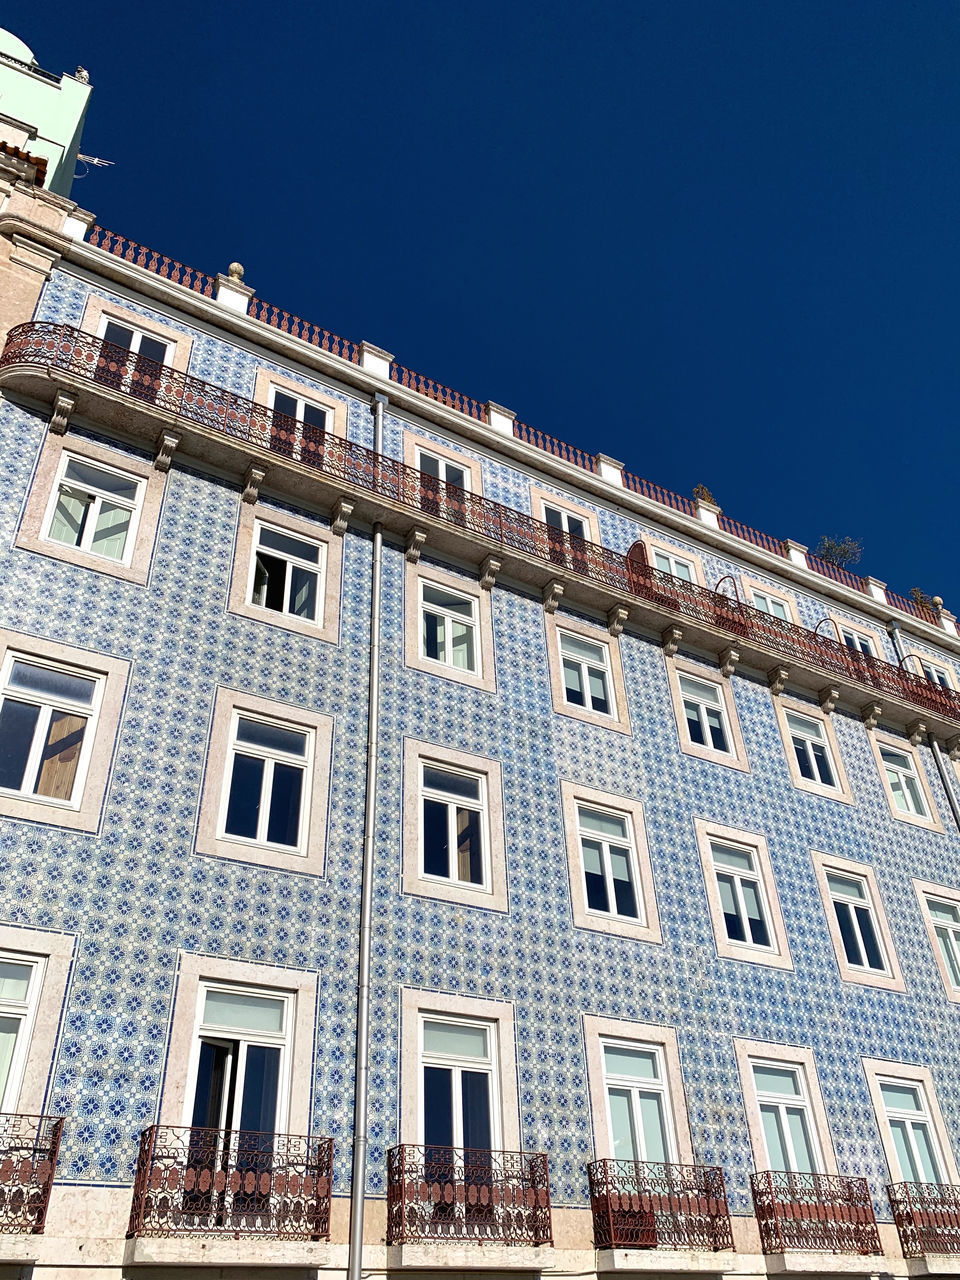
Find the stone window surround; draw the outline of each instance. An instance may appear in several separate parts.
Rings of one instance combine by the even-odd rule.
[[[631,733],[625,684],[618,637],[612,635],[599,623],[592,625],[565,613],[544,613],[547,655],[553,707],[557,714],[574,718],[595,725],[627,734]],[[560,656],[558,629],[570,632],[596,644],[606,646],[609,658],[608,672],[612,686],[610,690],[615,710],[614,715],[605,715],[588,708],[571,705],[565,701],[562,663]]]
[[[419,1122],[420,1086],[419,1023],[421,1014],[459,1017],[493,1024],[496,1028],[497,1051],[494,1059],[498,1069],[497,1089],[500,1111],[502,1150],[519,1152],[522,1148],[514,1022],[515,1013],[513,1002],[456,995],[401,985],[400,992],[400,1112],[398,1123],[399,1142],[418,1145],[420,1138]]]
[[[48,1082],[56,1048],[67,985],[75,953],[76,935],[4,924],[0,924],[0,950],[43,959],[44,967],[27,1056],[17,1102],[12,1110],[20,1114],[37,1115],[44,1113]]]
[[[403,750],[402,891],[406,894],[502,912],[508,911],[502,772],[501,763],[495,759],[412,738],[404,737]],[[486,857],[490,889],[423,877],[420,873],[420,762],[425,760],[441,766],[447,765],[484,776],[486,785],[485,828],[487,842]]]
[[[460,467],[469,475],[469,492],[473,495],[482,496],[482,465],[480,460],[459,452],[449,446],[438,443],[427,437],[416,434],[409,426],[405,426],[403,432],[403,460],[405,465],[415,470],[420,470],[417,454],[421,450],[451,462]]]
[[[532,517],[542,524],[546,524],[544,503],[569,513],[584,522],[587,529],[588,540],[598,546],[601,542],[598,516],[595,510],[566,495],[560,496],[532,483],[529,488]],[[563,566],[557,566],[562,570]]]
[[[879,729],[874,729],[867,732],[878,770],[880,782],[891,813],[894,819],[944,834],[944,830],[919,750],[906,740]],[[911,757],[920,786],[929,811],[929,817],[905,813],[897,808],[886,776],[885,768],[880,752],[881,745],[888,746]]]
[[[815,705],[783,694],[771,697],[777,722],[783,742],[786,761],[792,784],[797,788],[825,798],[851,804],[855,803],[839,748],[832,715],[826,715],[822,709]],[[837,786],[832,788],[820,782],[804,778],[800,772],[786,715],[787,710],[814,720],[823,726]]]
[[[736,707],[732,678],[722,676],[719,670],[679,655],[664,655],[664,659],[681,752],[697,758],[711,761],[744,772],[751,772]],[[732,750],[726,754],[708,744],[696,744],[690,740],[679,680],[681,673],[717,687],[722,700]]]
[[[340,608],[342,589],[343,538],[333,534],[329,527],[303,516],[298,516],[256,503],[251,504],[240,500],[234,558],[227,609],[231,613],[268,625],[336,644],[339,640]],[[248,600],[256,521],[321,544],[323,548],[323,589],[321,597],[322,620],[318,623],[254,605]]]
[[[662,944],[651,859],[646,836],[642,803],[637,800],[562,779],[560,783],[574,926],[576,927],[655,944]],[[581,802],[600,809],[622,813],[628,818],[632,832],[636,861],[637,891],[642,901],[645,923],[588,910],[584,886],[583,863],[578,833],[577,806]]]
[[[655,568],[654,557],[654,552],[659,551],[689,561],[692,565],[694,576],[694,585],[706,588],[706,583],[701,555],[696,550],[685,545],[676,545],[647,532],[639,531],[638,538],[645,547],[650,568]]]
[[[927,896],[939,898],[960,908],[960,888],[952,888],[915,878],[913,884],[918,897],[921,913],[931,949],[943,984],[945,994],[948,1000],[954,1003],[960,1003],[960,990],[953,988],[949,971],[943,958],[939,940],[936,935],[935,926],[927,906]]]
[[[111,657],[95,651],[68,646],[5,629],[0,629],[0,665],[10,649],[27,657],[61,664],[77,669],[78,673],[100,676],[103,682],[92,747],[79,805],[74,808],[48,803],[37,797],[0,795],[0,814],[52,826],[90,832],[98,831],[113,760],[130,667],[129,661]]]
[[[821,633],[845,645],[841,633],[844,628],[869,637],[873,644],[875,657],[887,662],[885,643],[887,637],[885,632],[880,628],[869,622],[844,616],[834,610],[828,609],[824,613],[834,624],[835,629],[825,629]],[[860,649],[853,651],[860,653]]]
[[[324,874],[326,836],[329,802],[329,790],[335,722],[333,717],[287,703],[255,696],[221,685],[216,690],[196,834],[196,853],[313,875]],[[234,711],[248,711],[255,715],[283,721],[297,729],[312,731],[314,739],[305,853],[291,853],[257,844],[235,841],[217,835],[224,791],[227,784],[226,766],[230,748],[230,731]]]
[[[271,387],[286,392],[327,410],[332,423],[331,433],[336,437],[347,438],[348,403],[334,395],[262,366],[258,366],[252,398],[256,403],[267,408],[271,408]]]
[[[87,298],[80,326],[81,331],[97,335],[105,317],[159,339],[168,345],[167,365],[185,374],[188,370],[193,342],[192,336],[173,328],[172,321],[165,325],[161,319],[144,316],[112,300],[90,294]]]
[[[441,566],[427,563],[421,559],[418,564],[405,560],[404,585],[404,662],[407,667],[487,691],[496,692],[495,651],[490,590],[482,589],[478,582],[447,571]],[[462,670],[449,664],[424,657],[420,652],[421,625],[420,586],[421,580],[469,598],[475,603],[476,654],[479,660],[480,672]]]
[[[873,867],[850,859],[813,850],[811,856],[841,977],[842,981],[905,993],[906,985],[896,953],[892,936]],[[865,880],[874,919],[890,972],[883,974],[852,967],[847,960],[833,902],[827,881],[829,871]]]
[[[773,586],[741,570],[739,574],[739,579],[743,594],[743,602],[757,609],[751,593],[755,590],[773,596],[783,601],[786,606],[788,615],[788,622],[798,626],[804,625],[800,622],[797,607],[797,598],[794,593],[778,584]]]
[[[809,1103],[809,1114],[816,1132],[815,1136],[826,1174],[837,1174],[839,1170],[817,1072],[814,1052],[811,1048],[771,1042],[757,1041],[734,1037],[734,1046],[741,1083],[741,1087],[756,1172],[761,1172],[770,1168],[764,1141],[762,1120],[753,1080],[752,1063],[758,1059],[803,1068]]]
[[[898,1182],[902,1180],[898,1173],[898,1163],[889,1124],[885,1121],[885,1111],[880,1086],[881,1077],[922,1084],[931,1122],[939,1148],[939,1153],[945,1162],[947,1181],[956,1186],[960,1181],[960,1177],[949,1135],[937,1099],[932,1073],[929,1068],[899,1062],[863,1057],[862,1061],[891,1181]]]
[[[952,690],[956,691],[957,687],[955,669],[952,661],[942,657],[933,657],[907,644],[905,650],[909,658],[914,660],[903,663],[903,667],[920,678],[926,679],[920,666],[921,661],[945,671]]]
[[[42,444],[20,526],[15,539],[15,546],[66,563],[80,566],[139,585],[146,585],[156,542],[168,472],[161,471],[149,462],[75,434],[59,435],[47,432]],[[125,472],[141,482],[141,499],[138,507],[132,555],[127,565],[108,557],[58,543],[41,536],[43,527],[51,502],[58,469],[64,453]]]
[[[693,818],[695,827],[709,911],[713,927],[717,954],[722,958],[793,970],[785,926],[766,840],[763,835],[719,824],[700,818]],[[711,840],[747,847],[754,855],[770,918],[768,922],[776,950],[766,951],[731,943],[727,938],[711,848]]]
[[[609,1131],[602,1045],[602,1039],[614,1039],[656,1046],[662,1049],[667,1078],[666,1082],[679,1161],[683,1164],[694,1164],[694,1159],[677,1033],[674,1027],[584,1014],[582,1018],[595,1153],[597,1159],[613,1158],[613,1142]]]
[[[179,954],[166,1061],[164,1067],[158,1123],[174,1126],[189,1124],[187,1101],[199,1013],[199,991],[203,981],[262,988],[264,996],[276,992],[295,994],[294,1022],[290,1062],[289,1102],[287,1124],[290,1134],[311,1134],[312,1120],[311,1096],[315,1065],[315,1040],[318,988],[318,973],[204,955],[181,950]]]

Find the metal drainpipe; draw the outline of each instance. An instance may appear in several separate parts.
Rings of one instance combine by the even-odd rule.
[[[360,1280],[362,1269],[364,1211],[368,1140],[370,1006],[370,979],[372,934],[373,878],[379,726],[381,597],[383,531],[381,522],[373,525],[373,548],[370,616],[370,639],[365,798],[359,943],[353,1151],[351,1182],[350,1222],[347,1280]],[[388,397],[378,393],[373,396],[374,428],[374,452],[382,453],[383,413]]]
[[[940,746],[933,734],[929,732],[928,739],[945,794],[957,828],[960,830],[960,806],[953,788]],[[887,627],[900,661],[903,662],[908,658],[902,639],[900,627],[896,620],[889,620]]]

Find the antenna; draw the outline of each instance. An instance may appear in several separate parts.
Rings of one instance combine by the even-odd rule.
[[[83,154],[78,154],[77,160],[89,166],[102,167],[108,167],[113,166],[115,162],[96,157]],[[88,172],[79,173],[75,172],[74,179],[80,179],[88,176]]]

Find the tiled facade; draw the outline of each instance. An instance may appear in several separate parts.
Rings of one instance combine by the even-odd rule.
[[[506,577],[490,591],[496,688],[477,688],[406,664],[404,652],[405,547],[389,535],[384,550],[372,975],[370,1139],[366,1193],[373,1203],[386,1196],[387,1151],[402,1135],[401,993],[406,989],[508,1002],[513,1010],[522,1148],[548,1153],[553,1209],[578,1209],[550,1266],[556,1273],[594,1267],[585,1166],[598,1152],[587,1069],[586,1017],[662,1026],[676,1031],[695,1162],[723,1167],[733,1215],[749,1220],[754,1162],[735,1050],[736,1038],[811,1049],[839,1170],[868,1178],[878,1220],[889,1225],[888,1170],[862,1060],[879,1059],[929,1068],[951,1144],[960,1144],[960,1011],[945,993],[913,880],[960,889],[960,837],[927,741],[918,750],[943,830],[924,830],[892,816],[865,725],[849,705],[832,713],[852,805],[794,787],[765,674],[740,668],[730,678],[748,767],[738,770],[681,751],[660,636],[629,621],[619,639],[629,733],[559,714],[551,696],[546,618],[541,596]],[[43,1112],[66,1117],[47,1234],[57,1234],[57,1198],[73,1187],[130,1193],[140,1132],[159,1117],[163,1095],[186,1066],[169,1054],[181,956],[212,957],[317,975],[318,994],[309,1086],[310,1130],[335,1139],[334,1197],[345,1206],[350,1190],[358,931],[364,816],[372,540],[369,526],[351,523],[343,537],[343,572],[336,643],[228,611],[245,460],[227,476],[186,452],[174,454],[145,586],[15,545],[40,451],[49,430],[50,409],[8,387],[0,401],[0,622],[27,652],[34,637],[130,663],[102,815],[95,833],[9,816],[0,795],[0,924],[64,934],[74,955],[43,1091]],[[322,869],[300,872],[196,852],[214,701],[223,688],[334,719]],[[411,739],[500,762],[507,910],[403,892],[404,742]],[[793,597],[802,626],[813,629],[828,611],[878,633],[881,657],[896,664],[894,645],[875,619],[858,617],[843,594],[777,578],[767,565],[679,535],[636,504],[598,499],[542,466],[533,447],[519,463],[489,431],[484,444],[387,406],[383,452],[400,460],[406,431],[480,461],[484,496],[531,514],[531,484],[595,512],[603,544],[623,554],[645,534],[699,557],[707,585],[740,573]],[[560,783],[567,782],[641,803],[663,943],[574,926]],[[369,447],[374,439],[369,394],[350,386],[350,365],[335,380],[277,361],[268,341],[259,352],[208,322],[134,296],[63,262],[50,269],[31,319],[81,327],[89,294],[192,337],[189,374],[249,397],[263,368],[347,402],[347,438]],[[707,904],[696,818],[765,838],[789,947],[790,967],[719,957]],[[872,867],[904,979],[903,993],[842,980],[814,870],[813,851]],[[125,1221],[100,1231],[99,1262],[70,1261],[71,1274],[120,1278]],[[910,644],[960,677],[960,641],[902,619]],[[124,456],[153,459],[145,445],[88,417],[70,421],[67,437],[97,440]],[[285,511],[329,530],[332,504],[320,489],[312,506],[274,498],[268,478],[256,514]],[[571,611],[561,602],[555,620],[577,619],[610,644],[604,611]],[[907,1274],[891,1227],[874,1270]],[[421,561],[476,580],[478,568],[432,553],[429,532]],[[37,1274],[68,1274],[51,1241],[43,1240]],[[718,680],[717,657],[680,643],[679,654]],[[728,1262],[730,1272],[765,1274],[758,1250],[750,1266]],[[346,1245],[341,1212],[332,1244]],[[375,1251],[367,1269],[386,1265]]]

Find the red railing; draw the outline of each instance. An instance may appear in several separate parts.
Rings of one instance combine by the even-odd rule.
[[[696,516],[696,507],[693,501],[646,480],[629,472],[623,471],[623,484],[629,490],[649,499],[691,516]]]
[[[487,422],[487,412],[484,404],[423,375],[419,374],[396,362],[390,364],[390,379],[400,385],[430,398],[475,420]]]
[[[786,556],[786,548],[781,541],[737,521],[721,513],[718,517],[719,526],[722,530],[751,543],[781,557]]]
[[[215,278],[150,249],[136,242],[97,225],[93,225],[88,233],[87,242],[135,265],[208,297],[215,297],[216,283]]]
[[[534,446],[541,450],[590,472],[596,473],[599,469],[596,457],[588,452],[564,442],[524,423],[514,421],[513,429],[514,437]]]
[[[449,1147],[402,1145],[388,1151],[387,1244],[455,1240],[535,1246],[553,1243],[547,1155],[536,1153],[464,1149]]]
[[[766,1171],[751,1175],[751,1188],[764,1254],[780,1254],[790,1251],[875,1255],[883,1253],[867,1181],[859,1177]]]
[[[910,614],[938,627],[940,620],[939,615],[933,607],[919,603],[914,600],[901,596],[885,587],[885,596],[888,604],[899,610]]]
[[[0,1234],[39,1234],[43,1232],[64,1124],[63,1117],[10,1114],[0,1113]]]
[[[805,556],[807,567],[816,572],[837,582],[866,594],[867,588],[865,580],[850,571],[820,557],[808,551]]]
[[[947,1184],[927,1183],[902,1183],[888,1185],[887,1191],[905,1258],[919,1258],[931,1255],[960,1255],[960,1187]]]
[[[128,1233],[129,1237],[235,1235],[307,1240],[329,1239],[333,1140],[323,1137],[153,1125],[142,1133]]]
[[[165,366],[155,364],[69,326],[32,322],[11,329],[0,362],[0,367],[29,366],[53,369],[119,394],[140,405],[149,404],[189,422],[293,460],[355,488],[371,492],[509,550],[629,596],[639,597],[656,607],[755,642],[783,658],[811,665],[882,695],[896,697],[960,723],[960,694],[871,656],[850,649],[837,640],[781,620],[730,597],[649,568],[641,544],[627,556],[563,532],[516,511],[428,476],[391,458],[277,414],[265,406]]]
[[[587,1165],[596,1248],[651,1248],[693,1249],[717,1251],[733,1248],[730,1218],[723,1173],[721,1168],[631,1161],[601,1160]]]
[[[317,326],[260,299],[252,298],[248,306],[248,315],[254,319],[355,364],[359,364],[359,345],[349,341],[332,332]]]

